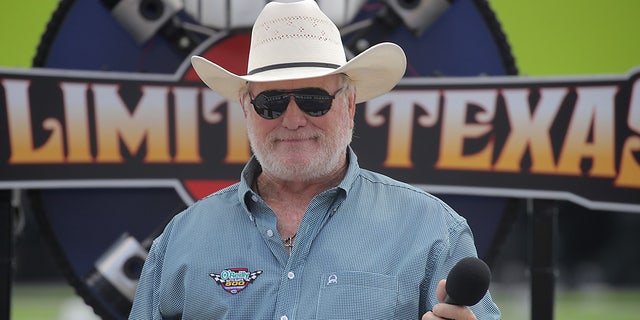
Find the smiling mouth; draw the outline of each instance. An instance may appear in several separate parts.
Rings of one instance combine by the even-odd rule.
[[[317,141],[318,137],[314,137],[297,137],[285,138],[281,138],[275,139],[275,142],[278,143],[282,142],[287,143],[298,143],[312,141]]]

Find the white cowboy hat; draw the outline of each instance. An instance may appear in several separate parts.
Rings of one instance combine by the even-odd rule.
[[[257,18],[252,31],[247,74],[242,76],[231,73],[220,66],[200,56],[193,56],[191,60],[193,67],[203,82],[213,90],[231,101],[239,102],[239,90],[248,82],[264,82],[310,78],[342,73],[346,74],[352,79],[357,91],[356,103],[364,102],[390,91],[400,80],[404,74],[406,66],[406,59],[403,49],[392,43],[383,43],[373,46],[347,62],[344,48],[338,28],[320,9],[314,0],[307,0],[291,3],[269,2]]]

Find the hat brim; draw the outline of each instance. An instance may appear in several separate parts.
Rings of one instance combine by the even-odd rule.
[[[270,70],[250,75],[240,76],[232,73],[218,65],[200,56],[192,56],[191,62],[197,74],[207,86],[230,101],[239,102],[239,91],[248,82],[268,82],[312,78],[343,73],[349,76],[357,89],[356,103],[367,101],[390,91],[403,77],[406,67],[406,58],[404,52],[398,45],[386,42],[375,45],[355,57],[337,69],[318,67],[293,67]]]

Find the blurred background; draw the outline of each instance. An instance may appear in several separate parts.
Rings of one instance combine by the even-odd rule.
[[[640,3],[636,0],[599,1],[591,0],[490,0],[489,4],[497,16],[515,57],[520,76],[555,76],[625,74],[640,65],[640,43],[638,39]],[[559,202],[558,228],[556,242],[557,277],[555,303],[555,319],[636,319],[640,311],[640,213],[607,212],[588,210],[567,202]],[[11,308],[12,319],[91,319],[95,317],[66,281],[44,245],[33,217],[26,215],[20,224],[15,246],[15,266]],[[492,292],[506,319],[530,319],[529,262],[530,241],[527,210],[520,208],[493,266]],[[30,68],[42,34],[59,2],[50,0],[1,1],[0,11],[0,67]]]

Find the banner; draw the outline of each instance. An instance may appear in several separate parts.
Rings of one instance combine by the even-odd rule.
[[[454,78],[406,78],[390,93],[357,106],[353,147],[358,155],[361,166],[422,187],[430,192],[568,200],[593,209],[640,212],[640,69],[627,75],[562,78],[531,78],[510,76]],[[239,105],[227,101],[203,85],[186,63],[174,76],[146,74],[35,69],[26,70],[0,69],[0,188],[127,187],[172,186],[187,203],[238,180],[240,170],[251,154],[245,131],[243,114]]]

